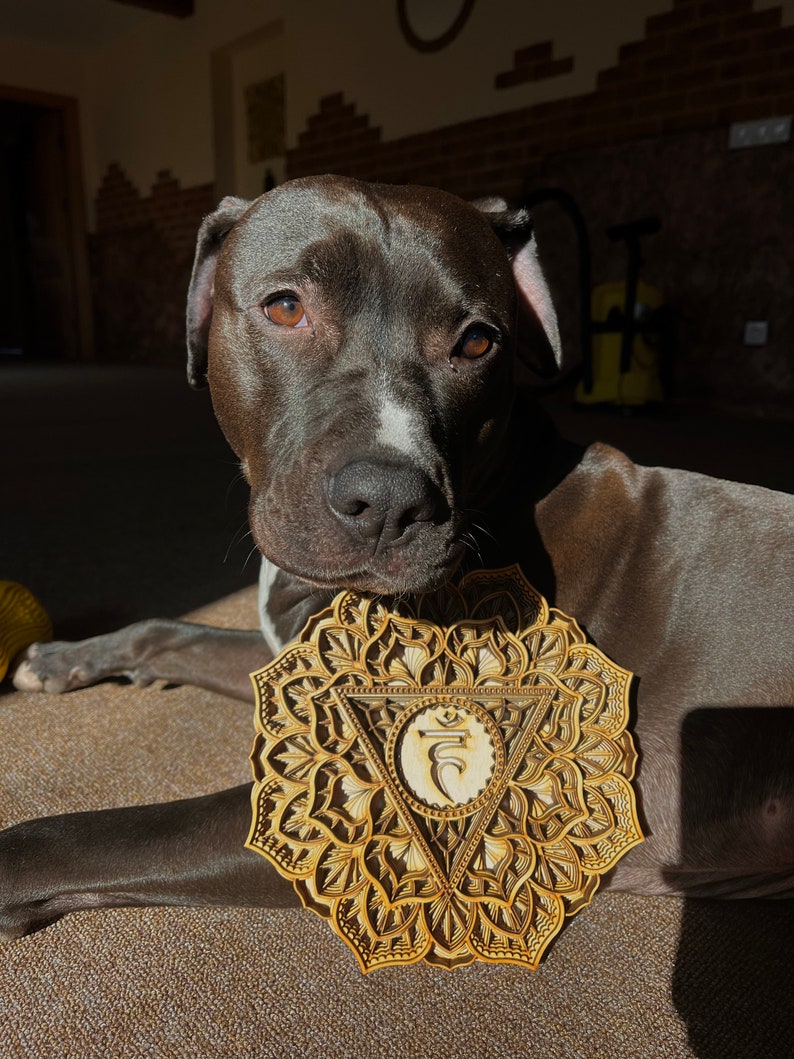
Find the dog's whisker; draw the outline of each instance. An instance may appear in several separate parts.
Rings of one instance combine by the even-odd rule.
[[[246,481],[245,476],[237,463],[233,464],[236,468],[236,472],[230,480],[226,488],[225,501],[227,505],[232,491],[237,484],[242,481]]]
[[[478,558],[480,567],[484,566],[485,564],[480,544],[473,532],[467,530],[460,534],[461,543],[472,553]]]
[[[243,572],[246,568],[251,558],[254,554],[258,553],[258,549],[255,544],[251,549],[247,555],[242,567]]]
[[[461,565],[463,575],[472,571],[485,568],[481,555],[473,548],[469,548]]]
[[[227,547],[223,560],[224,564],[228,561],[232,550],[245,540],[245,538],[251,536],[251,532],[246,519],[235,531]]]
[[[496,537],[490,530],[488,527],[479,522],[476,522],[472,519],[469,524],[472,529],[478,531],[494,541],[496,541]]]

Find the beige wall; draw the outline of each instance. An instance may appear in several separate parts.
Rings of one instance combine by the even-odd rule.
[[[198,0],[196,16],[184,21],[152,17],[135,32],[117,40],[96,54],[94,72],[96,94],[96,141],[100,175],[111,161],[118,161],[134,184],[145,192],[160,169],[168,168],[186,186],[212,181],[214,175],[210,59],[212,49],[259,28],[268,18],[271,3],[248,0]]]
[[[91,200],[109,163],[117,161],[141,192],[147,193],[159,170],[168,168],[186,187],[215,179],[211,54],[226,47],[234,54],[235,127],[233,133],[236,188],[225,190],[251,191],[260,175],[246,167],[240,126],[242,91],[246,77],[268,76],[282,71],[286,74],[287,144],[293,145],[321,96],[341,91],[388,139],[592,90],[598,71],[615,63],[620,44],[641,38],[646,17],[672,9],[672,0],[479,0],[460,36],[443,51],[423,54],[411,49],[399,33],[394,0],[197,0],[195,16],[183,21],[140,12],[122,35],[64,49],[32,40],[0,38],[0,82],[75,96],[80,99],[87,195]],[[547,80],[496,91],[494,74],[511,68],[515,49],[551,38],[557,57],[575,56],[573,73]],[[283,38],[248,46],[245,39],[276,19],[283,19]],[[783,0],[785,23],[794,23],[794,0]],[[776,6],[771,0],[756,0],[756,8]]]
[[[284,29],[282,21],[268,24],[262,31],[244,39],[230,49],[232,107],[231,111],[233,148],[231,161],[232,167],[230,188],[218,187],[219,196],[229,190],[247,198],[253,198],[263,192],[263,178],[267,168],[271,171],[277,183],[285,179],[285,155],[273,157],[252,163],[249,156],[246,128],[245,88],[285,72],[284,59]],[[216,183],[220,182],[216,172]]]

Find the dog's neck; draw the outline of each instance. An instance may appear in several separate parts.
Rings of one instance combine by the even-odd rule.
[[[555,580],[551,562],[538,531],[535,516],[536,505],[553,491],[582,459],[585,448],[560,437],[547,411],[537,404],[529,391],[519,391],[512,413],[506,440],[507,448],[498,479],[491,493],[481,506],[481,521],[474,515],[474,522],[479,522],[480,531],[473,529],[479,545],[478,555],[470,555],[466,567],[498,568],[515,564],[520,566],[528,580],[552,603],[555,598]]]
[[[528,389],[519,389],[514,403],[507,432],[505,453],[499,480],[500,486],[496,502],[509,508],[532,506],[549,494],[570,472],[582,458],[584,447],[569,441],[561,436],[547,410],[539,404]]]

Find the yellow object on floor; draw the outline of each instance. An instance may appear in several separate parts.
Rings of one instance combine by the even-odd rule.
[[[26,647],[35,642],[52,638],[52,625],[48,614],[33,594],[21,584],[11,581],[0,581],[0,680],[4,679],[10,665],[16,655]]]
[[[622,336],[619,332],[592,335],[592,348],[593,387],[591,393],[586,393],[582,381],[577,386],[575,400],[581,404],[596,404],[605,403],[635,407],[650,402],[661,402],[663,395],[660,379],[659,352],[650,347],[640,334],[633,339],[631,362],[628,372],[620,373]],[[591,305],[592,320],[601,323],[606,322],[611,311],[623,312],[627,290],[623,281],[599,284],[593,289]],[[638,319],[648,312],[659,309],[663,301],[661,292],[639,280],[634,313]]]

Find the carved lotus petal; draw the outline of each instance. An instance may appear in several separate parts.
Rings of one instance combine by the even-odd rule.
[[[336,842],[349,846],[358,846],[367,841],[371,835],[372,825],[369,807],[376,785],[363,782],[357,777],[349,762],[335,757],[327,762],[325,767],[316,770],[311,784],[307,811],[309,818],[325,829]]]
[[[369,843],[363,854],[362,863],[369,879],[382,890],[386,901],[393,905],[406,902],[425,901],[438,896],[439,888],[428,873],[428,865],[412,836],[407,835],[389,839],[380,838]]]
[[[550,607],[515,567],[469,574],[458,585],[394,607],[351,591],[340,593],[330,607],[310,620],[299,641],[252,677],[257,696],[252,829],[247,842],[292,881],[304,905],[326,919],[353,950],[363,970],[421,961],[450,969],[475,961],[514,962],[534,969],[567,918],[591,902],[602,876],[641,838],[632,786],[636,755],[627,726],[630,675],[589,644],[575,621]]]

